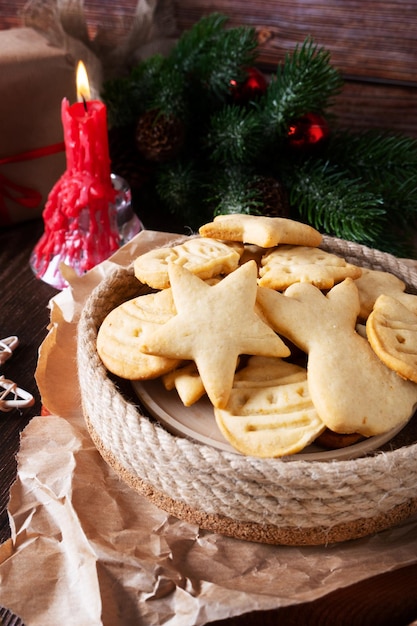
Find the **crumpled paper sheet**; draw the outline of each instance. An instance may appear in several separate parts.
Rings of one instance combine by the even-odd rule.
[[[35,417],[22,434],[17,480],[12,489],[9,510],[12,538],[0,547],[0,604],[20,615],[27,626],[84,626],[194,626],[256,610],[265,610],[313,600],[338,588],[386,571],[417,562],[417,515],[397,527],[367,538],[325,546],[304,547],[272,546],[246,542],[200,530],[197,526],[169,516],[128,487],[102,459],[89,437],[81,412],[75,361],[75,327],[83,303],[91,290],[115,264],[126,265],[139,253],[170,240],[173,235],[144,231],[107,261],[80,279],[67,271],[71,286],[52,300],[50,331],[40,351],[37,379],[44,402],[53,415]]]

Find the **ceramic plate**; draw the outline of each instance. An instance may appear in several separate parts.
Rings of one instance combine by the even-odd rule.
[[[133,388],[143,407],[170,432],[175,435],[191,438],[197,442],[210,445],[218,449],[239,454],[225,439],[218,428],[216,423],[212,405],[206,396],[191,407],[184,407],[179,397],[175,391],[167,391],[160,380],[150,381],[132,381]],[[330,450],[314,445],[307,446],[302,452],[286,457],[285,460],[309,460],[321,461],[338,459],[345,460],[362,456],[378,448],[391,439],[403,428],[404,424],[382,435],[371,437],[345,448]]]

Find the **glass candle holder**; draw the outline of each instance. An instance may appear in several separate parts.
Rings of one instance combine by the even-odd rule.
[[[144,228],[139,218],[132,209],[131,190],[126,180],[115,174],[111,174],[111,182],[114,192],[112,201],[107,203],[107,211],[105,217],[101,210],[95,212],[91,210],[91,206],[85,206],[69,219],[61,220],[54,214],[52,225],[48,224],[44,213],[45,231],[32,252],[29,263],[36,277],[60,290],[64,289],[68,284],[61,272],[61,263],[69,266],[80,276],[93,267],[105,260],[117,249],[129,241]]]

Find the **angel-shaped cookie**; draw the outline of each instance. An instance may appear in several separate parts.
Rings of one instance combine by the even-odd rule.
[[[354,331],[360,307],[357,287],[352,279],[348,278],[328,291],[327,296],[313,285],[306,283],[294,284],[283,294],[267,288],[258,288],[258,300],[268,321],[276,331],[289,339],[308,354],[308,383],[310,395],[317,412],[327,427],[336,432],[343,433],[358,432],[365,436],[379,435],[405,422],[410,418],[417,401],[417,384],[403,379],[383,364],[374,352],[366,339]]]

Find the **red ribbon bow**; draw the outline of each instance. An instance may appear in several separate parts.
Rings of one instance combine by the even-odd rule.
[[[8,213],[5,201],[6,198],[13,200],[16,203],[26,208],[34,209],[38,207],[42,199],[42,194],[37,190],[15,183],[5,176],[0,173],[0,221],[9,221]],[[6,164],[15,163],[51,155],[65,150],[65,145],[63,141],[52,145],[31,150],[12,156],[0,159],[0,166]]]

